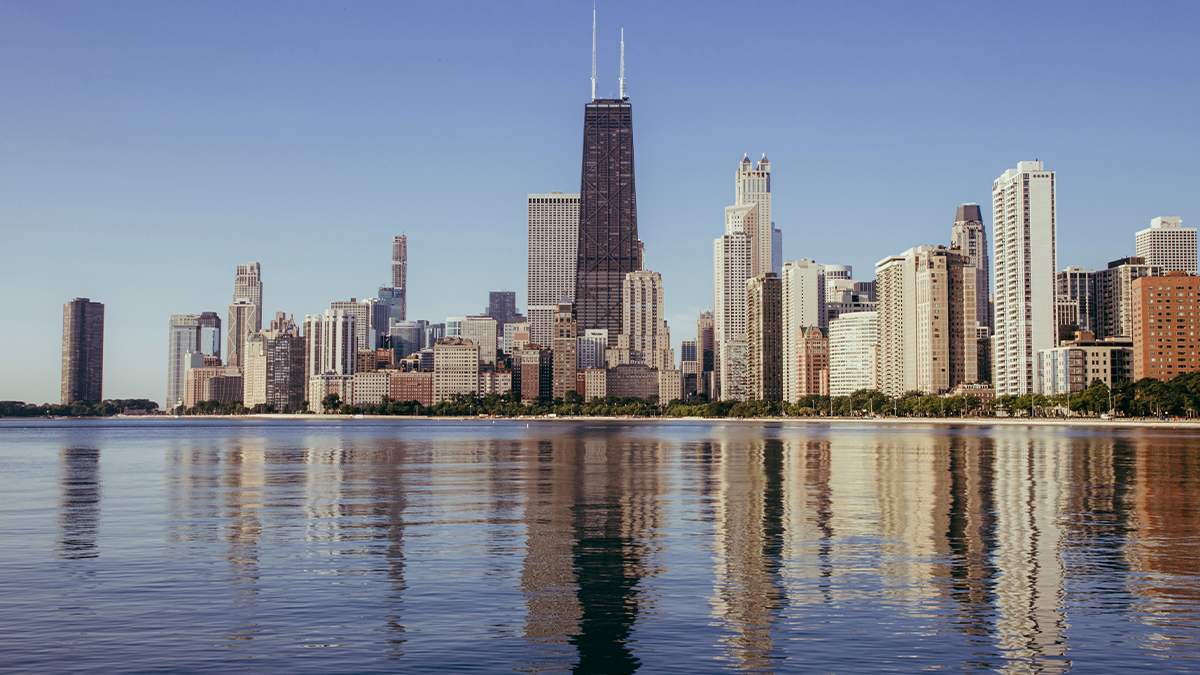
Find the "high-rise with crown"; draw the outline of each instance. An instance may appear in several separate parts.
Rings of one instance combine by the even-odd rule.
[[[623,37],[621,49],[621,72],[618,98],[600,98],[596,97],[595,18],[593,28],[592,100],[585,105],[576,278],[574,299],[578,330],[608,329],[611,347],[622,332],[622,287],[626,274],[640,269],[641,259],[637,225],[632,108],[625,91]]]
[[[988,248],[985,229],[982,220],[981,210],[978,204],[969,203],[959,205],[956,210],[956,214],[951,233],[951,249],[958,249],[961,254],[966,256],[975,277],[976,301],[976,322],[991,329],[992,323],[991,313]]]
[[[738,165],[735,182],[735,206],[748,207],[750,212],[746,215],[746,230],[752,240],[751,259],[751,276],[756,276],[768,272],[781,272],[775,268],[774,242],[777,237],[772,219],[771,178],[771,165],[764,152],[758,163],[752,165],[748,155],[744,155]],[[782,233],[777,236],[781,242]]]

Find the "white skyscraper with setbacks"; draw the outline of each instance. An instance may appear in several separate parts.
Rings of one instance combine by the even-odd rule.
[[[1197,228],[1182,227],[1182,219],[1177,216],[1160,216],[1152,219],[1150,227],[1137,232],[1135,238],[1135,255],[1145,259],[1145,264],[1160,267],[1165,271],[1181,271],[1196,275],[1198,270],[1197,249]]]
[[[576,193],[554,193],[528,194],[528,241],[527,314],[531,342],[540,346],[550,347],[554,331],[554,315],[560,300],[573,301],[576,279],[580,195]]]
[[[1037,391],[1036,355],[1039,350],[1053,348],[1056,343],[1055,291],[1056,283],[1056,227],[1055,172],[1046,170],[1042,161],[1020,161],[1016,167],[1006,171],[993,182],[994,280],[995,284],[993,382],[997,396],[1030,394]]]
[[[746,282],[750,277],[752,239],[746,231],[746,217],[754,208],[745,206],[731,206],[726,208],[725,234],[714,241],[714,329],[716,397],[720,400],[747,400],[749,396],[746,361],[747,345]]]

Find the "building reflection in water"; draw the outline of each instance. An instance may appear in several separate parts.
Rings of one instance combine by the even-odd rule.
[[[583,672],[629,672],[641,665],[630,642],[630,635],[644,603],[639,587],[641,580],[654,572],[652,558],[658,529],[661,525],[661,446],[616,434],[579,437],[574,448],[574,506],[571,525],[573,533],[572,557],[578,608],[578,630],[569,637],[578,654],[576,670]]]
[[[262,513],[265,495],[264,467],[265,457],[261,439],[247,438],[237,447],[226,452],[222,467],[221,484],[224,501],[225,540],[227,545],[226,559],[230,568],[233,591],[233,609],[237,620],[228,637],[232,640],[252,640],[259,632],[256,608],[259,592],[260,574],[259,554],[260,540],[263,532]]]
[[[996,548],[996,534],[994,486],[995,482],[995,452],[990,437],[971,434],[959,438],[946,449],[949,480],[947,486],[947,563],[945,571],[948,591],[954,603],[957,619],[954,624],[984,651],[989,644],[994,628],[994,614],[992,610],[996,569],[992,555]],[[974,664],[982,668],[986,664]]]
[[[57,551],[63,559],[78,559],[95,558],[100,555],[97,543],[101,494],[99,474],[100,451],[93,448],[64,448],[60,454],[60,500]]]
[[[776,656],[772,628],[783,602],[780,572],[784,533],[783,444],[778,438],[743,441],[721,439],[709,462],[702,469],[715,475],[714,534],[715,587],[711,600],[712,612],[727,631],[722,638],[729,659],[736,668],[759,670],[769,669]]]
[[[1140,603],[1136,616],[1154,631],[1142,647],[1153,650],[1200,649],[1200,453],[1188,438],[1142,438],[1136,441],[1136,479],[1130,501],[1131,529],[1136,533],[1126,551],[1129,567],[1136,573],[1127,578]]]

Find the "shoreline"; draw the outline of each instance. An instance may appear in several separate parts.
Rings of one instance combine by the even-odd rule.
[[[323,414],[246,414],[242,415],[119,415],[103,417],[0,417],[0,421],[23,420],[38,421],[92,420],[147,421],[227,420],[314,421],[411,421],[455,423],[464,422],[519,422],[548,424],[582,422],[605,423],[662,423],[755,424],[760,423],[818,425],[925,426],[966,426],[987,427],[1016,426],[1110,428],[1200,429],[1200,420],[1161,420],[1141,418],[1121,418],[1105,420],[1094,418],[1062,418],[906,417],[688,417],[552,416],[507,417],[499,416],[434,416]]]

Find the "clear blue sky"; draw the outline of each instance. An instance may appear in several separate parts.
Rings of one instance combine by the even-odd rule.
[[[0,4],[0,281],[5,292],[0,322],[0,399],[57,400],[62,304],[72,296],[90,296],[107,304],[105,396],[163,398],[168,315],[226,308],[235,263],[255,259],[263,262],[265,312],[312,313],[336,299],[367,296],[388,279],[390,235],[409,234],[411,317],[433,319],[482,309],[490,289],[525,290],[525,194],[578,190],[583,105],[588,95],[591,2],[115,3],[12,0]],[[1041,158],[1058,173],[1059,264],[1097,265],[1132,252],[1134,231],[1166,213],[1200,225],[1200,4],[1193,2],[826,3],[604,2],[600,4],[601,94],[616,91],[617,28],[625,26],[630,94],[634,103],[640,228],[650,268],[663,272],[674,340],[692,338],[696,313],[711,306],[711,255],[740,155],[768,153],[774,166],[775,218],[785,235],[784,257],[853,264],[858,278],[870,278],[875,260],[916,244],[946,242],[956,203],[989,203],[991,180],[1021,159]]]

